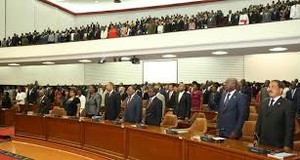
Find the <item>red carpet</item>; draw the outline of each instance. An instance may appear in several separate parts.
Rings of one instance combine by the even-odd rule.
[[[13,136],[15,133],[14,127],[2,127],[4,128],[0,128],[0,136]]]
[[[4,155],[0,154],[0,160],[17,160],[15,158]]]
[[[2,127],[4,128],[0,128],[0,142],[4,142],[12,140],[11,139],[11,137],[15,135],[15,132],[14,127]],[[1,160],[2,160],[1,156],[0,159]]]

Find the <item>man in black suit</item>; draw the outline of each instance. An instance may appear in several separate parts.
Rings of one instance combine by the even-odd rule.
[[[142,117],[142,101],[141,97],[137,95],[136,90],[137,92],[137,88],[134,86],[129,86],[127,89],[128,96],[125,101],[126,105],[124,110],[124,114],[123,119],[120,120],[120,122],[141,123]]]
[[[178,119],[183,120],[188,120],[190,116],[191,104],[191,98],[190,94],[186,92],[186,87],[184,83],[180,83],[178,89],[179,93],[177,94],[176,95],[176,103],[175,107],[173,111],[176,116],[177,114]]]
[[[160,126],[161,121],[162,117],[162,101],[157,98],[156,95],[158,92],[158,88],[156,88],[152,86],[151,85],[148,89],[148,94],[150,98],[149,98],[146,109],[146,113],[145,124],[150,125],[156,126]]]
[[[252,92],[251,87],[247,85],[246,81],[247,80],[243,79],[240,81],[241,87],[240,85],[241,89],[240,87],[240,92],[244,94],[247,98],[247,102],[249,105],[250,106]]]
[[[26,99],[28,104],[33,104],[37,102],[37,94],[38,96],[37,89],[32,85],[34,84],[30,84],[28,87],[27,98]]]
[[[172,110],[175,106],[176,102],[176,92],[174,90],[174,84],[169,84],[168,89],[168,90],[166,98],[166,105],[168,108],[172,108]]]
[[[259,138],[258,141],[260,144],[273,146],[282,148],[286,151],[290,151],[292,149],[293,145],[294,126],[295,122],[295,108],[292,102],[291,102],[286,99],[281,97],[284,88],[284,84],[278,80],[273,80],[269,85],[268,91],[270,98],[266,99],[260,104],[260,108],[256,125],[256,132]]]
[[[217,111],[219,106],[221,95],[221,93],[217,91],[217,85],[216,87],[215,85],[211,87],[211,92],[209,96],[208,105],[208,107],[212,110]]]
[[[221,99],[219,104],[217,122],[217,127],[220,131],[219,133],[221,137],[223,137],[233,139],[239,139],[242,135],[241,131],[245,120],[248,115],[246,114],[249,113],[249,109],[246,98],[243,94],[237,91],[238,83],[238,81],[234,78],[230,78],[226,80],[225,92],[222,94]]]
[[[43,89],[39,91],[39,96],[40,98],[38,106],[39,104],[39,113],[44,114],[49,114],[50,104],[50,102],[47,96],[45,96],[45,92]]]
[[[120,111],[120,107],[121,99],[120,94],[115,91],[114,88],[114,84],[111,82],[109,82],[106,86],[107,94],[105,96],[105,119],[111,120],[115,120],[118,116]]]
[[[300,87],[296,86],[296,82],[293,82],[291,85],[291,89],[287,92],[286,97],[286,98],[294,103],[294,107],[295,106],[297,111],[296,112],[299,116],[300,110]]]

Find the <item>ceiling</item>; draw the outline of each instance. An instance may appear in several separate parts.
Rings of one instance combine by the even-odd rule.
[[[111,12],[131,10],[145,9],[161,7],[165,7],[183,5],[198,3],[212,2],[218,0],[121,0],[121,3],[114,3],[114,0],[39,0],[45,3],[49,4],[65,11],[75,15],[80,14],[89,14],[97,12],[97,13],[106,12]]]
[[[298,44],[290,44],[292,45],[271,46],[257,47],[245,48],[241,48],[231,49],[221,50],[229,53],[225,55],[212,55],[211,53],[216,50],[195,51],[194,52],[176,53],[172,53],[172,55],[176,55],[178,57],[174,58],[162,58],[162,56],[166,54],[165,53],[161,53],[146,55],[136,55],[136,57],[140,59],[142,61],[152,60],[171,59],[183,58],[204,57],[212,57],[233,56],[241,56],[245,55],[262,54],[266,54],[287,53],[291,53],[291,52],[300,54],[300,45]],[[54,61],[56,65],[57,64],[74,64],[79,63],[77,59],[67,59],[69,60],[64,60]],[[18,63],[22,66],[37,65],[42,65],[42,61],[36,61],[34,62],[30,62]],[[275,47],[283,47],[288,49],[287,51],[281,52],[271,52],[268,50]],[[114,57],[105,57],[106,63],[110,62],[114,62]],[[90,63],[97,63],[101,60],[100,56],[99,58],[91,58],[92,62]],[[0,63],[0,66],[7,66],[7,63]],[[116,57],[118,59],[117,60],[122,57]]]

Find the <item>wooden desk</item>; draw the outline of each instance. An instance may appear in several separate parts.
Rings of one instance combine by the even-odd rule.
[[[100,154],[112,159],[124,159],[137,160],[135,159],[150,160],[156,159],[159,160],[169,159],[180,160],[195,160],[199,159],[208,160],[216,160],[220,159],[225,160],[257,160],[270,159],[265,155],[258,155],[248,152],[247,149],[248,142],[232,140],[227,140],[222,143],[209,143],[194,139],[192,135],[188,133],[177,135],[171,135],[165,134],[163,127],[148,126],[146,129],[140,129],[132,127],[128,122],[121,125],[114,125],[109,121],[93,122],[89,119],[84,119],[80,120],[49,117],[23,115],[17,114],[15,127],[17,136],[21,136],[33,139],[38,139],[51,143],[63,144],[67,148],[70,146],[87,151]]]
[[[80,147],[82,139],[81,140],[82,136],[81,125],[78,119],[55,118],[53,117],[46,117],[42,119],[45,119],[45,132],[47,140],[53,142],[64,144],[71,146]]]
[[[0,110],[0,126],[2,127],[13,126],[14,124],[14,111],[10,109],[2,108]]]
[[[83,120],[82,123],[82,132],[83,130],[82,139],[82,148],[90,151],[99,153],[108,157],[115,159],[125,159],[126,157],[126,143],[125,130],[123,126],[119,125],[113,125],[110,121],[96,122],[92,122],[88,119],[89,120]]]
[[[180,136],[176,136],[168,135],[164,133],[164,128],[149,126],[145,129],[139,129],[131,127],[131,125],[126,125],[127,137],[127,141],[128,159],[132,159],[153,160],[162,160],[166,159],[179,160],[184,159],[184,152],[183,141]]]
[[[46,139],[45,124],[45,118],[41,117],[43,116],[32,115],[32,116],[20,114],[16,114],[15,121],[15,128],[16,136],[27,137],[31,138],[44,140]]]

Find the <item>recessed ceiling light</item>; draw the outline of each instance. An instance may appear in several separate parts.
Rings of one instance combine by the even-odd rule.
[[[166,55],[162,55],[163,58],[174,58],[178,56],[172,54],[168,54]]]
[[[95,1],[93,2],[98,3],[100,1]]]
[[[42,62],[42,64],[48,65],[52,65],[56,63],[55,62],[47,61],[46,62]]]
[[[16,63],[12,63],[8,64],[8,66],[20,66],[20,64]]]
[[[129,57],[121,57],[122,62],[123,61],[128,61],[132,59]]]
[[[281,47],[277,47],[269,49],[269,51],[274,52],[280,52],[288,50],[287,48]]]
[[[78,61],[81,63],[88,63],[93,62],[91,60],[87,59],[83,59]]]
[[[212,52],[211,54],[216,55],[225,55],[229,53],[225,51],[214,51],[216,52]]]

